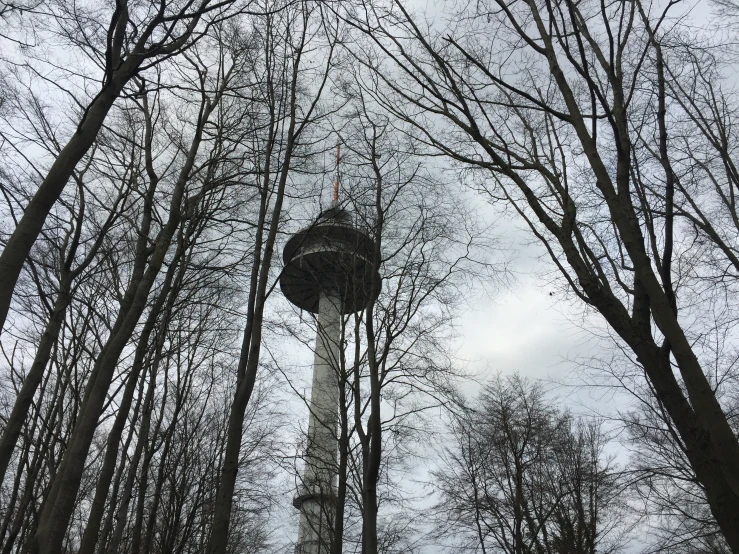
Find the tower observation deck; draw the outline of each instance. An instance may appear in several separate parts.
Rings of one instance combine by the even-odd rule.
[[[284,268],[280,280],[280,287],[286,298],[297,307],[317,315],[317,329],[308,431],[308,437],[302,481],[292,505],[301,511],[296,554],[330,554],[333,531],[338,444],[337,437],[341,348],[340,340],[342,315],[359,311],[380,293],[380,279],[378,269],[373,262],[375,244],[365,228],[355,223],[350,212],[341,208],[335,200],[331,207],[323,212],[313,224],[298,232],[287,241],[283,253]]]

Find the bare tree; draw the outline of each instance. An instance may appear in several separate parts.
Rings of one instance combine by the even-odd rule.
[[[640,393],[639,406],[624,415],[623,421],[628,432],[628,447],[632,454],[628,469],[630,482],[635,493],[635,504],[644,518],[643,525],[650,530],[649,549],[656,552],[696,552],[722,554],[730,552],[719,527],[711,513],[702,485],[697,479],[685,454],[685,447],[668,416],[646,391],[640,391],[635,386],[634,391]]]
[[[229,551],[262,552],[267,546],[265,523],[271,504],[271,460],[276,451],[275,423],[279,415],[269,401],[269,378],[256,381],[264,304],[272,289],[271,252],[281,227],[283,197],[291,197],[296,166],[310,169],[315,123],[322,118],[321,88],[311,89],[311,77],[325,78],[332,65],[332,32],[318,5],[289,3],[273,12],[270,6],[228,22],[208,21],[175,64],[160,64],[133,78],[132,92],[107,119],[81,169],[73,173],[79,190],[63,191],[28,258],[14,298],[16,317],[2,343],[10,371],[8,410],[19,428],[8,443],[2,510],[3,551],[60,551],[203,552],[211,542]],[[33,139],[54,155],[59,143],[50,107],[31,95],[13,108],[32,107],[40,124],[15,142]],[[4,182],[7,215],[18,213],[33,192],[33,179],[24,178],[19,186]],[[247,324],[249,363],[235,371],[239,355],[235,330],[246,321],[261,327],[254,337]],[[319,70],[295,54],[318,45],[330,54]],[[62,323],[46,354],[34,340],[55,320]],[[11,168],[20,175],[42,163],[29,155],[27,167],[17,163]],[[10,407],[23,401],[28,407],[17,417]],[[236,390],[242,403],[227,411]],[[66,304],[54,312],[54,299],[64,297]],[[234,469],[224,480],[223,467]],[[257,271],[249,276],[248,263]]]
[[[715,387],[708,377],[703,345],[692,339],[712,332],[691,314],[696,299],[705,300],[706,313],[719,304],[690,293],[705,266],[700,245],[706,239],[727,268],[731,258],[716,238],[701,232],[701,241],[690,244],[691,225],[685,225],[684,213],[697,214],[692,190],[705,191],[708,185],[728,192],[734,187],[723,173],[718,183],[705,178],[699,163],[681,159],[679,135],[706,144],[699,128],[684,136],[673,114],[684,120],[675,91],[666,85],[679,66],[666,53],[679,28],[664,25],[674,5],[652,14],[641,2],[609,5],[526,1],[515,5],[492,1],[463,7],[446,28],[423,27],[400,2],[387,6],[364,6],[361,19],[348,16],[376,47],[357,52],[376,97],[390,111],[414,126],[419,138],[469,169],[469,179],[492,200],[512,207],[546,249],[570,293],[602,316],[620,343],[638,359],[654,393],[680,434],[692,469],[704,489],[712,513],[733,551],[739,551],[739,445]],[[730,159],[723,155],[720,163],[730,167]],[[708,218],[717,212],[701,211]],[[716,329],[715,319],[705,324]]]
[[[407,130],[402,123],[381,113],[361,85],[355,93],[356,110],[352,114],[353,143],[348,144],[355,158],[355,170],[348,175],[355,188],[353,201],[366,220],[375,240],[374,260],[382,279],[382,292],[377,300],[369,303],[362,317],[362,343],[366,349],[361,360],[354,360],[352,380],[354,424],[361,460],[353,460],[357,491],[361,499],[362,527],[362,551],[366,553],[390,552],[409,547],[412,541],[391,539],[393,526],[385,519],[386,537],[381,532],[382,521],[378,516],[382,492],[386,504],[402,501],[401,495],[393,497],[388,486],[381,492],[381,477],[389,484],[388,476],[393,464],[402,461],[405,440],[409,452],[414,439],[414,421],[431,408],[454,401],[456,375],[449,348],[451,327],[457,309],[461,307],[467,286],[481,278],[500,278],[499,269],[491,265],[490,239],[479,225],[475,211],[466,203],[460,191],[442,187],[421,145],[413,140],[403,139]]]
[[[506,378],[498,377],[488,384],[467,411],[453,416],[450,433],[454,446],[444,449],[444,461],[433,477],[443,497],[435,509],[442,526],[436,533],[440,537],[461,537],[461,546],[484,552],[593,554],[597,552],[616,552],[624,540],[625,502],[618,472],[611,466],[604,452],[607,440],[599,423],[580,421],[557,409],[545,398],[541,387],[516,375]]]
[[[4,478],[8,465],[33,398],[41,381],[53,348],[56,343],[66,315],[66,311],[72,298],[78,277],[95,261],[111,227],[116,224],[125,208],[137,175],[126,167],[120,177],[121,185],[113,190],[112,195],[105,199],[113,204],[105,220],[101,224],[90,229],[89,220],[90,201],[86,199],[88,185],[85,182],[88,173],[93,173],[89,165],[79,172],[72,175],[77,182],[76,214],[70,221],[69,227],[61,246],[58,280],[58,290],[53,301],[47,301],[49,317],[38,344],[33,362],[24,378],[22,387],[18,392],[13,408],[5,424],[0,442],[0,482]],[[93,194],[93,208],[107,209],[97,204]],[[81,243],[91,241],[89,247]],[[75,266],[75,260],[79,257],[79,261]]]
[[[182,164],[173,180],[168,215],[153,241],[153,250],[148,245],[153,215],[154,195],[161,183],[160,177],[153,163],[154,120],[145,95],[142,100],[146,126],[144,148],[148,178],[148,197],[136,250],[136,261],[111,332],[93,368],[80,409],[81,413],[61,463],[60,471],[55,477],[39,521],[39,548],[45,551],[56,551],[60,548],[70,517],[89,449],[118,360],[147,305],[148,297],[170,247],[171,242],[183,219],[187,221],[199,202],[204,202],[211,186],[208,178],[207,167],[212,167],[207,158],[197,167],[199,150],[205,128],[228,84],[230,74],[227,69],[219,74],[214,84],[205,79],[205,73],[196,64],[193,69],[195,82],[200,90],[200,105],[191,142],[184,148]],[[207,170],[199,193],[191,193],[195,200],[195,204],[188,204],[186,193],[193,171]]]

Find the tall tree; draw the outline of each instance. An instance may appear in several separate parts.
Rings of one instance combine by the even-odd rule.
[[[318,424],[335,432],[339,455],[332,472],[338,476],[336,489],[326,494],[335,502],[322,505],[327,512],[321,521],[334,522],[329,544],[333,554],[355,546],[365,552],[399,552],[413,543],[411,536],[392,536],[403,518],[404,499],[401,472],[417,441],[421,441],[424,413],[454,397],[455,372],[449,351],[452,325],[468,284],[491,269],[490,242],[462,191],[451,192],[440,185],[432,159],[425,158],[415,142],[369,99],[349,74],[341,85],[348,98],[346,117],[338,131],[341,137],[338,205],[331,208],[345,210],[344,215],[373,239],[372,263],[380,272],[372,276],[377,282],[365,283],[366,275],[358,276],[364,287],[379,291],[379,295],[343,318],[341,337],[323,337],[317,323],[304,336],[305,320],[287,329],[310,346],[314,340],[337,340],[341,346],[339,359],[329,361],[334,368],[339,403],[338,420],[322,421],[320,413],[312,413]],[[306,449],[316,448],[308,434]],[[330,460],[335,451],[322,454]]]
[[[58,269],[58,288],[49,308],[49,316],[40,338],[32,364],[24,378],[22,386],[18,393],[0,439],[0,483],[4,478],[14,449],[34,396],[40,384],[65,319],[68,307],[78,285],[77,280],[98,257],[98,253],[108,237],[108,232],[126,210],[127,201],[138,178],[133,166],[125,167],[122,174],[117,176],[121,184],[106,200],[112,204],[106,218],[101,225],[90,228],[89,210],[103,208],[95,203],[90,206],[86,197],[91,192],[86,190],[89,186],[86,182],[87,174],[92,172],[89,165],[79,172],[74,172],[73,177],[77,183],[78,196],[75,202],[77,213],[70,221],[70,226],[61,245],[60,262]],[[89,248],[83,243],[90,241]]]
[[[695,296],[689,291],[711,262],[701,254],[706,243],[731,275],[735,273],[732,248],[723,248],[727,239],[712,235],[698,213],[696,197],[714,190],[730,199],[734,186],[731,137],[713,144],[699,124],[685,135],[682,124],[694,91],[682,96],[669,84],[682,62],[672,58],[668,46],[680,27],[664,25],[675,5],[654,13],[641,2],[612,4],[528,1],[512,5],[495,0],[462,7],[446,28],[423,27],[402,3],[363,6],[362,17],[346,16],[375,45],[356,52],[379,102],[414,127],[418,138],[469,169],[472,182],[492,201],[510,206],[545,248],[571,294],[601,315],[621,344],[639,361],[657,401],[664,407],[682,440],[693,472],[702,486],[713,515],[733,551],[739,551],[739,444],[705,366],[703,345],[693,339],[711,331],[716,321],[692,317]],[[723,172],[707,172],[700,161],[684,159],[681,144],[697,152],[709,145]],[[723,208],[719,211],[699,210],[718,230]],[[736,303],[699,297],[706,309]],[[719,108],[709,119],[735,117]],[[721,290],[733,296],[733,285]]]
[[[440,537],[457,537],[459,545],[484,552],[567,554],[594,554],[598,552],[616,552],[623,544],[626,525],[624,489],[619,473],[610,464],[604,451],[607,441],[599,422],[577,421],[545,399],[541,386],[514,375],[506,378],[498,377],[488,383],[470,408],[453,416],[450,435],[453,446],[444,448],[444,461],[433,477],[441,493],[441,500],[435,509],[442,525],[436,534]]]

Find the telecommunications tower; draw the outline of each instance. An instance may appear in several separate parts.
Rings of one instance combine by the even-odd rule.
[[[375,244],[365,229],[356,223],[351,213],[338,204],[338,172],[339,150],[337,145],[337,176],[335,181],[333,202],[330,207],[322,212],[314,223],[298,232],[287,241],[283,251],[284,269],[280,279],[280,286],[285,297],[296,306],[317,315],[317,328],[308,430],[308,437],[302,481],[293,505],[301,511],[296,554],[330,554],[333,531],[338,443],[337,436],[340,375],[341,333],[342,315],[357,312],[379,294],[379,273],[373,262]]]

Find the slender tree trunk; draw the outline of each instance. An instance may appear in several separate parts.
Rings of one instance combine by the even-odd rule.
[[[339,382],[340,431],[338,444],[339,448],[338,479],[336,494],[334,516],[334,525],[331,549],[331,554],[342,554],[343,549],[344,520],[346,496],[349,447],[349,418],[346,389],[347,381],[346,360],[343,347],[340,353],[341,365],[340,369],[342,373]],[[354,364],[359,364],[360,341],[355,340],[355,355]],[[339,344],[344,344],[345,325],[342,325],[342,336]],[[358,318],[355,318],[356,322],[355,329],[358,330]]]
[[[367,435],[362,442],[363,450],[363,527],[362,540],[363,554],[378,554],[377,519],[378,512],[377,495],[377,487],[382,456],[381,384],[381,363],[377,352],[374,319],[375,298],[371,298],[366,310],[367,357],[370,376],[370,413],[367,426]],[[374,268],[380,269],[382,258],[382,237],[384,226],[384,212],[382,204],[382,175],[376,161],[376,136],[373,136],[372,147],[372,162],[375,175],[375,211],[377,218],[375,233],[375,249],[373,253]],[[377,272],[372,272],[372,290],[379,290],[381,284]]]
[[[27,531],[35,531],[32,520],[26,517],[29,507],[33,508],[33,502],[38,495],[34,494],[37,489],[41,488],[44,462],[48,460],[49,475],[52,479],[55,472],[53,451],[55,443],[61,432],[61,419],[63,415],[63,403],[66,390],[65,381],[68,375],[59,375],[56,381],[48,402],[51,414],[49,418],[45,421],[29,467],[25,475],[24,493],[10,529],[10,533],[3,547],[2,554],[10,554],[13,550],[17,538],[21,533],[21,544],[23,544],[23,534]],[[52,372],[48,372],[46,380],[41,386],[41,395],[45,397],[47,385]],[[40,418],[36,417],[32,428],[29,433],[30,438],[34,436],[36,423]],[[84,322],[81,328],[86,329]]]
[[[137,489],[138,497],[137,496],[136,516],[133,528],[133,534],[131,542],[131,554],[139,554],[141,550],[142,536],[144,524],[144,517],[146,496],[148,488],[149,472],[155,451],[153,441],[149,442],[148,435],[143,437],[143,446],[145,454],[140,473],[139,485]],[[164,419],[164,413],[166,402],[161,402],[159,415],[152,435],[155,439],[159,434],[160,429]],[[168,368],[165,366],[163,399],[167,397]],[[150,391],[153,393],[155,381],[155,377],[158,367],[153,365]],[[121,541],[114,541],[117,545]]]
[[[94,554],[97,543],[100,526],[105,510],[105,505],[116,465],[120,440],[128,418],[128,414],[139,379],[143,360],[135,360],[124,390],[124,394],[115,420],[107,439],[103,464],[98,476],[95,493],[88,517],[88,521],[84,531],[81,544],[78,553]],[[114,494],[111,500],[115,501],[116,496]],[[146,339],[148,348],[148,332]],[[140,355],[137,351],[136,358]]]
[[[186,390],[181,392],[178,386],[177,393],[177,398],[171,422],[167,429],[163,450],[159,461],[159,465],[148,525],[147,527],[143,550],[144,554],[148,554],[152,549],[159,512],[159,508],[163,487],[167,476],[165,474],[167,467],[166,463],[172,446],[172,442],[181,411],[183,409],[188,391]],[[172,465],[175,468],[179,467],[179,463],[183,450],[178,452]]]
[[[22,517],[25,510],[25,497],[29,496],[29,483],[34,480],[35,472],[40,465],[41,458],[47,454],[48,440],[43,437],[48,437],[48,432],[41,432],[35,445],[33,439],[38,429],[38,422],[43,419],[37,414],[27,432],[29,439],[25,441],[19,459],[11,497],[4,507],[5,515],[0,533],[0,543],[3,543],[10,524],[13,519],[13,509],[20,490],[22,480],[24,476],[24,466],[27,467],[26,482],[20,508],[16,509],[15,520]],[[59,380],[57,380],[52,393],[51,406],[54,407],[54,402],[58,397],[60,386]],[[48,372],[41,388],[41,395],[44,395],[52,372]],[[29,456],[32,445],[34,453],[29,467]],[[18,530],[17,528],[9,540],[11,545]],[[49,422],[45,422],[46,425],[53,424],[54,409]],[[14,523],[11,529],[16,528]],[[37,408],[40,412],[41,407]]]
[[[27,463],[29,450],[28,446],[26,446],[19,457],[18,464],[11,494],[9,499],[4,507],[5,511],[5,515],[3,519],[2,528],[0,528],[0,544],[2,544],[4,540],[10,523],[12,519],[13,509],[16,503],[20,489],[23,473],[23,468]]]
[[[281,182],[271,224],[270,234],[265,245],[264,257],[260,270],[260,277],[256,296],[254,316],[251,325],[247,324],[244,335],[238,373],[243,376],[237,386],[229,417],[226,452],[220,478],[209,548],[209,554],[225,554],[233,496],[236,481],[243,429],[243,418],[255,384],[261,343],[263,313],[270,266],[284,191],[284,184]],[[286,164],[289,164],[289,156],[286,156]]]
[[[138,422],[143,405],[145,394],[146,374],[145,372],[141,375],[137,397],[136,404],[131,418],[132,424],[123,447],[120,461],[113,480],[113,486],[106,514],[98,540],[100,552],[105,552],[108,541],[113,528],[113,524],[116,512],[119,505],[121,484],[122,484],[124,474],[129,462],[126,454],[129,450],[136,434],[136,422]]]
[[[363,554],[378,554],[377,515],[378,517],[377,488],[382,452],[381,446],[382,434],[382,429],[380,413],[380,388],[377,364],[370,362],[370,414],[367,426],[367,437],[363,444],[363,473],[362,490],[363,508],[362,549]],[[368,330],[371,326],[370,319],[373,315],[370,309],[367,316],[368,338],[373,334]]]
[[[513,538],[514,554],[524,554],[523,526],[524,528],[523,499],[523,471],[521,462],[518,452],[514,451],[513,453],[515,467],[514,468],[514,494],[513,503],[514,519],[513,523],[514,529]]]

